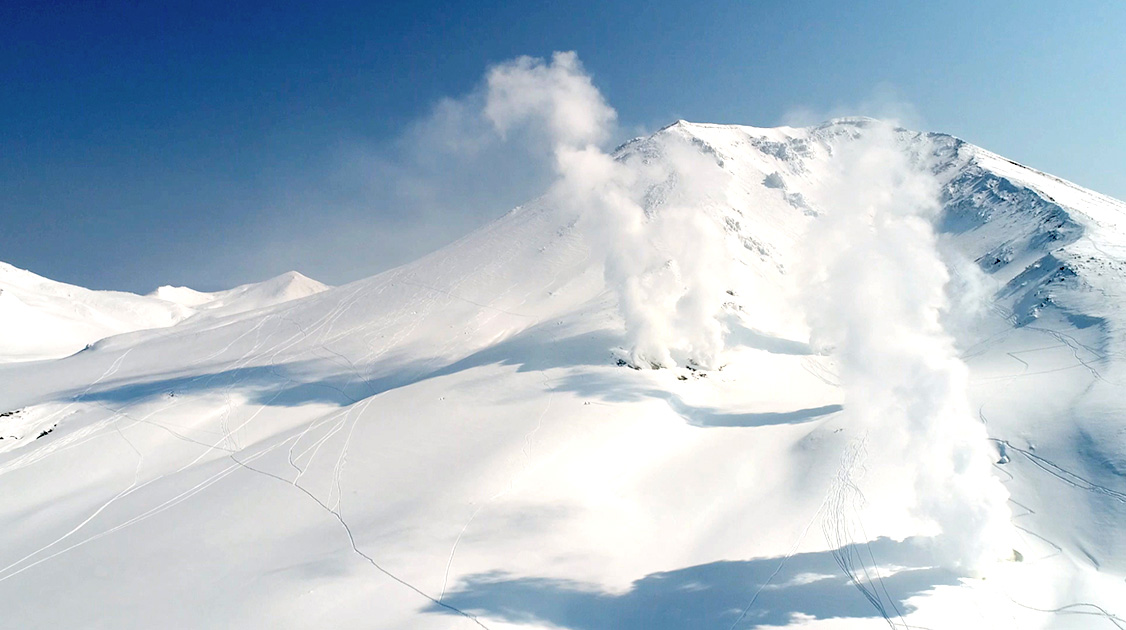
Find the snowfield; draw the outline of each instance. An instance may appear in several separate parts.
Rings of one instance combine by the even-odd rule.
[[[686,278],[689,262],[703,255],[721,283],[700,299],[721,304],[722,351],[713,370],[673,353],[674,368],[634,369],[618,291],[609,287],[606,252],[592,240],[592,218],[545,195],[417,262],[331,289],[297,274],[213,294],[166,286],[149,296],[87,291],[0,264],[0,626],[14,628],[541,628],[658,630],[694,628],[1126,628],[1126,205],[942,134],[894,130],[894,149],[938,181],[937,241],[950,272],[951,309],[940,316],[967,373],[971,410],[988,435],[989,478],[1004,486],[1011,523],[1003,557],[973,569],[943,559],[943,544],[965,534],[922,517],[912,474],[929,458],[926,436],[903,448],[882,429],[848,420],[857,395],[841,382],[845,350],[816,344],[798,294],[808,227],[832,214],[821,192],[840,156],[874,132],[869,119],[838,119],[816,127],[771,129],[681,122],[620,147],[612,157],[628,169],[679,161],[685,146],[717,172],[692,216],[712,238],[675,253]],[[644,196],[648,221],[658,221],[692,181],[671,176]]]

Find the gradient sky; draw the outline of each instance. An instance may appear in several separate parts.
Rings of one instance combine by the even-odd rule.
[[[1126,191],[1126,2],[671,2],[240,2],[7,2],[0,9],[0,259],[51,278],[86,286],[147,292],[164,283],[215,290],[296,269],[331,284],[357,279],[423,255],[533,195],[546,183],[545,172],[514,147],[497,146],[468,164],[443,150],[449,106],[468,103],[488,66],[520,55],[547,56],[554,50],[575,50],[613,107],[626,135],[656,129],[677,119],[770,126],[848,113],[879,115],[900,110],[914,126],[952,133],[1010,158],[1122,199]]]

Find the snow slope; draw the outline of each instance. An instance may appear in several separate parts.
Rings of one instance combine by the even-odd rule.
[[[842,421],[836,358],[814,352],[792,291],[796,248],[807,225],[823,212],[811,201],[836,152],[868,133],[870,120],[840,119],[817,127],[765,129],[681,122],[619,148],[618,160],[661,161],[671,139],[685,140],[731,175],[717,202],[699,210],[723,229],[718,249],[730,266],[723,369],[632,370],[616,361],[625,333],[598,259],[570,216],[540,199],[412,264],[296,300],[232,309],[243,296],[275,293],[241,288],[211,299],[183,289],[160,289],[157,299],[204,314],[165,328],[117,334],[60,361],[0,365],[0,609],[10,627],[201,628],[672,628],[1123,627],[1126,580],[1126,439],[1122,362],[1126,205],[1019,165],[947,135],[897,131],[900,150],[929,165],[944,184],[940,229],[965,290],[985,293],[989,309],[951,324],[971,373],[972,399],[997,446],[995,473],[1010,491],[1018,561],[1003,562],[975,577],[936,564],[895,472],[881,467],[877,439]],[[656,190],[649,209],[659,214],[664,193]]]
[[[295,272],[290,272],[269,280],[215,293],[198,292],[184,287],[162,287],[149,296],[113,291],[94,291],[48,279],[0,262],[0,362],[6,362],[57,358],[71,354],[98,340],[121,333],[172,326],[188,318],[204,313],[209,317],[245,312],[320,292],[328,287]]]

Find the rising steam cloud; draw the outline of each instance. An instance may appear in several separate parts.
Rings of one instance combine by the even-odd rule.
[[[717,317],[723,305],[723,233],[707,210],[724,191],[724,174],[718,166],[673,134],[659,140],[662,160],[618,159],[600,146],[612,136],[616,115],[586,74],[574,52],[555,53],[550,62],[526,56],[495,67],[488,73],[485,114],[501,135],[517,127],[531,128],[549,144],[558,179],[547,194],[554,204],[572,213],[596,255],[604,259],[607,284],[616,293],[628,340],[630,360],[635,366],[672,367],[680,359],[708,368],[716,366],[723,344],[723,329]]]
[[[991,472],[991,456],[984,427],[973,414],[967,397],[968,369],[956,354],[952,338],[944,331],[942,314],[947,307],[948,272],[938,251],[932,221],[939,208],[937,180],[921,167],[912,164],[889,125],[874,125],[859,139],[841,147],[834,159],[835,170],[822,187],[816,201],[826,214],[813,223],[803,243],[802,292],[814,345],[832,350],[839,361],[841,382],[845,392],[845,413],[879,443],[883,464],[910,471],[914,478],[917,515],[941,527],[940,556],[948,564],[973,568],[1008,554],[1009,516],[1006,491]]]

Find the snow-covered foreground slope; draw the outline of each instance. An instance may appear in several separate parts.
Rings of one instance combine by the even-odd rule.
[[[1126,206],[942,135],[898,131],[899,149],[930,165],[945,187],[940,227],[961,295],[983,295],[986,309],[951,312],[949,324],[970,370],[971,397],[995,444],[995,473],[1011,494],[1013,545],[1018,555],[973,575],[938,563],[927,541],[937,533],[908,509],[917,500],[879,449],[880,438],[844,421],[837,357],[813,351],[792,281],[801,234],[823,211],[813,200],[835,153],[867,132],[865,120],[840,120],[810,129],[766,129],[681,123],[619,149],[619,160],[662,161],[670,144],[686,141],[731,176],[700,212],[723,229],[720,241],[708,244],[729,267],[722,370],[635,370],[620,364],[626,334],[599,258],[575,217],[540,199],[432,255],[378,276],[265,308],[186,319],[173,327],[116,335],[61,361],[0,365],[0,611],[10,627],[201,628],[673,628],[1123,627],[1126,586],[1126,429],[1122,363]],[[198,310],[193,292],[163,289],[159,297]],[[654,214],[682,182],[672,180],[649,196]]]
[[[205,313],[207,317],[223,316],[257,309],[320,292],[328,287],[295,272],[290,272],[269,280],[215,293],[198,292],[184,287],[162,287],[149,296],[113,291],[95,291],[53,281],[0,262],[0,362],[7,362],[57,358],[71,354],[100,339],[121,333],[172,326],[190,317]]]

